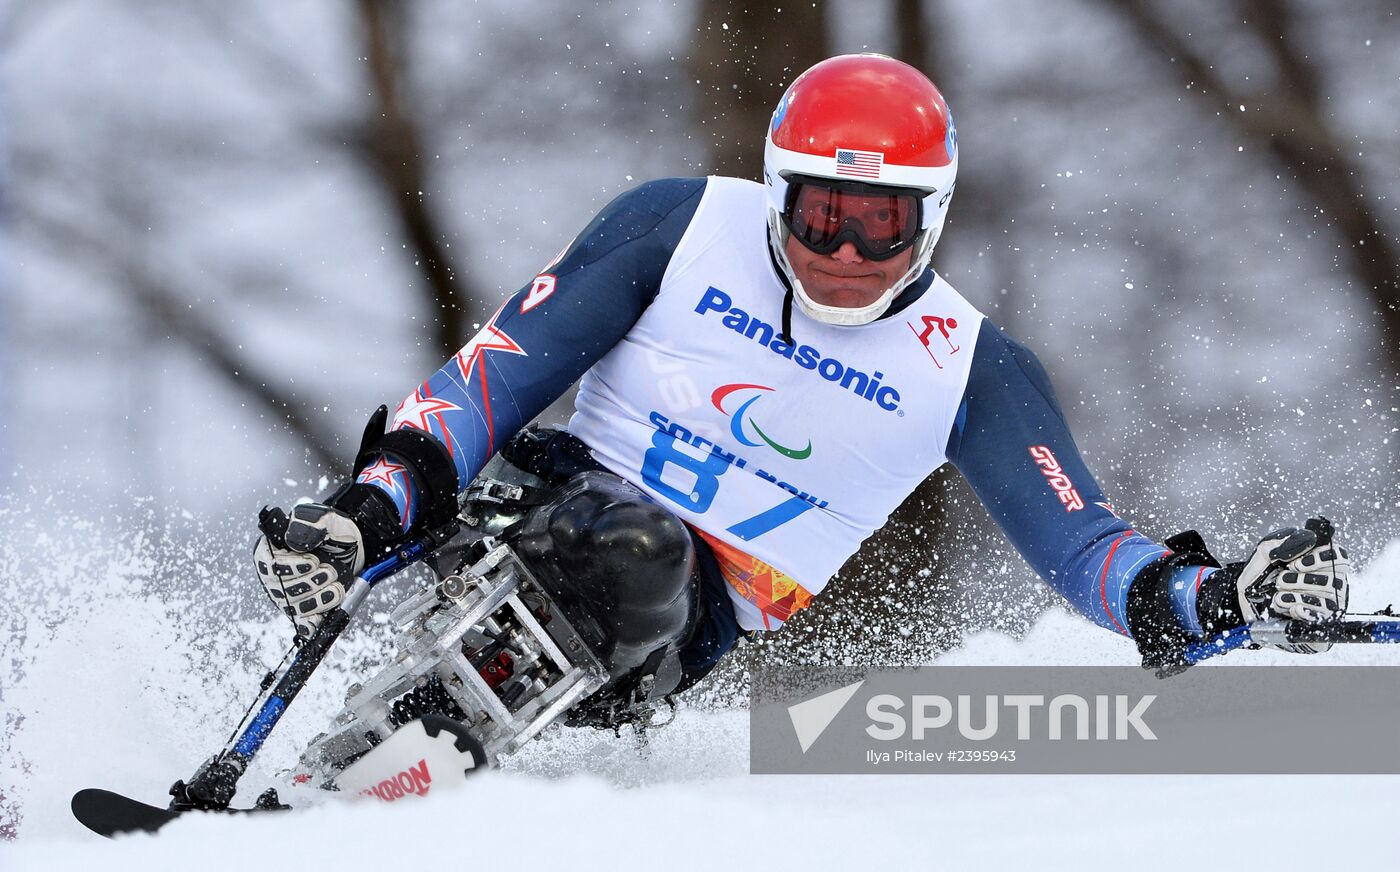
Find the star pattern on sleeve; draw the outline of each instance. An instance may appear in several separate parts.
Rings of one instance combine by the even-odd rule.
[[[396,411],[391,429],[409,427],[433,433],[432,426],[434,417],[449,411],[461,411],[461,407],[444,399],[425,395],[421,386],[402,402]],[[438,426],[442,427],[441,419],[437,418]]]
[[[389,460],[385,457],[381,456],[363,470],[357,480],[361,483],[377,485],[393,494],[398,494],[402,492],[402,477],[406,477],[407,471],[403,465]]]

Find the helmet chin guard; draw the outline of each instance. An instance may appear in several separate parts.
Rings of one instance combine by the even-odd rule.
[[[791,290],[793,300],[799,310],[812,319],[827,324],[850,326],[868,324],[880,318],[890,307],[900,292],[922,274],[930,259],[930,253],[942,227],[932,231],[923,230],[913,250],[910,269],[874,301],[862,307],[843,307],[826,305],[818,302],[809,295],[795,273],[785,251],[789,231],[782,223],[780,215],[769,207],[769,234],[775,260],[782,270]],[[791,335],[785,324],[785,333]]]
[[[866,306],[857,308],[828,306],[817,302],[810,297],[800,283],[794,280],[793,289],[795,302],[798,308],[811,318],[824,323],[839,325],[860,325],[869,323],[879,318],[890,306],[895,296],[895,291],[892,287],[883,292],[877,300]]]
[[[945,101],[931,81],[913,66],[879,54],[857,54],[830,58],[814,66],[795,79],[775,109],[766,139],[764,173],[767,196],[767,228],[773,257],[790,286],[793,302],[806,316],[825,323],[850,326],[871,323],[886,312],[900,293],[927,270],[934,246],[940,236],[955,183],[958,159],[955,126]],[[910,268],[873,302],[861,307],[830,306],[814,301],[795,274],[785,249],[790,234],[784,219],[790,175],[912,190],[922,195],[922,220],[918,239],[912,250]]]

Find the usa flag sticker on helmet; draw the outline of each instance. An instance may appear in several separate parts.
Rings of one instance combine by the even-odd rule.
[[[835,153],[836,167],[836,172],[838,176],[879,179],[884,157],[884,153],[841,148],[837,148]]]

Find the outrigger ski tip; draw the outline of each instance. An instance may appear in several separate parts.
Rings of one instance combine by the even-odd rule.
[[[442,715],[429,714],[404,726],[337,774],[333,781],[321,786],[348,799],[367,794],[389,802],[411,795],[422,795],[460,785],[467,777],[487,768],[488,763],[484,749],[464,726]],[[75,818],[90,830],[109,838],[119,834],[139,832],[155,833],[175,819],[189,812],[236,814],[292,809],[280,801],[276,789],[268,788],[258,798],[251,809],[189,804],[186,784],[182,780],[171,787],[172,807],[159,808],[104,789],[83,789],[74,795],[70,805]]]
[[[76,819],[90,830],[106,837],[129,832],[155,832],[178,816],[177,812],[140,802],[107,790],[90,788],[78,791],[71,799],[71,809]]]
[[[97,834],[110,838],[120,834],[140,832],[154,833],[188,811],[200,811],[196,809],[181,811],[154,806],[104,789],[87,788],[75,793],[70,804],[74,816],[83,825]],[[274,790],[269,789],[259,798],[255,807],[247,809],[225,808],[212,813],[244,813],[290,809],[280,803]]]

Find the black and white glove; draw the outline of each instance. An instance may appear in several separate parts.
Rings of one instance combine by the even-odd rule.
[[[1334,543],[1332,524],[1322,517],[1308,520],[1303,529],[1285,528],[1266,534],[1246,561],[1228,565],[1211,577],[1214,602],[1199,602],[1197,610],[1208,633],[1213,625],[1231,626],[1273,619],[1321,622],[1339,616],[1348,606],[1350,564],[1346,550]],[[1279,643],[1269,645],[1292,653],[1311,654],[1329,650],[1331,643]]]
[[[1143,658],[1143,666],[1165,677],[1189,667],[1183,652],[1200,639],[1182,626],[1174,612],[1170,588],[1173,572],[1183,567],[1216,567],[1198,591],[1196,613],[1206,639],[1230,629],[1269,619],[1321,622],[1343,613],[1347,605],[1350,567],[1345,550],[1333,543],[1333,526],[1324,518],[1312,518],[1301,529],[1285,528],[1266,535],[1246,560],[1221,567],[1196,531],[1181,532],[1164,541],[1169,553],[1141,570],[1128,591],[1127,624]],[[1273,647],[1296,653],[1317,653],[1329,649],[1330,643],[1269,643]]]
[[[458,530],[458,473],[451,452],[430,432],[409,427],[387,432],[388,408],[380,405],[366,424],[351,476],[324,502],[294,506],[290,519],[278,509],[264,508],[258,521],[262,535],[255,547],[255,565],[261,582],[272,602],[295,622],[298,638],[306,639],[321,625],[324,615],[343,603],[348,585],[360,571],[384,557],[412,535],[429,539],[435,548]],[[359,473],[372,463],[387,457],[407,471],[419,503],[418,516],[409,532],[403,529],[400,513],[392,498],[378,487],[358,482]]]
[[[338,606],[344,599],[346,582],[365,566],[363,535],[349,517],[327,505],[311,503],[295,506],[278,542],[273,531],[264,534],[255,545],[254,560],[259,579],[272,602],[293,619],[299,637],[306,638],[318,627],[323,615]]]
[[[299,638],[306,639],[318,628],[324,616],[343,602],[349,582],[374,558],[378,557],[401,537],[396,510],[387,496],[372,486],[356,484],[337,493],[332,505],[311,503],[294,506],[289,518],[278,509],[264,509],[259,521],[262,534],[254,548],[254,561],[259,580],[273,604],[293,620]]]

